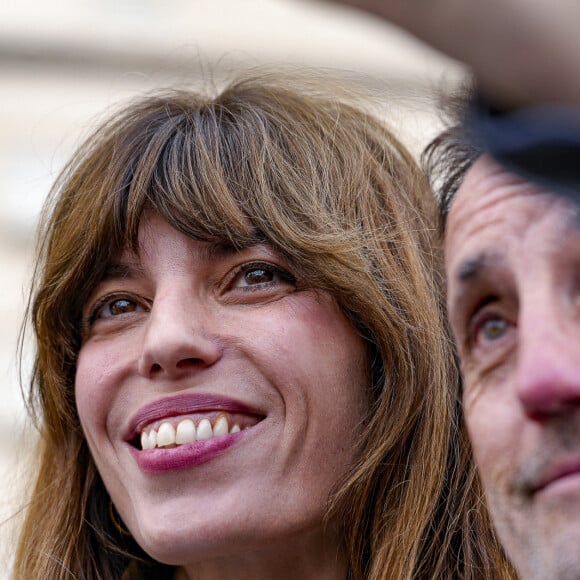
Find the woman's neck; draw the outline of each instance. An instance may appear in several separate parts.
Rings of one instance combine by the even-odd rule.
[[[277,578],[275,580],[294,580],[298,578],[302,580],[346,580],[348,573],[348,564],[343,550],[339,549],[337,543],[310,536],[296,541],[288,541],[283,547],[266,544],[252,549],[248,549],[227,556],[190,564],[176,569],[174,580],[243,580]]]

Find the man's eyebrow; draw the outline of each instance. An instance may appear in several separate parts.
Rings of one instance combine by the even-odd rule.
[[[490,261],[489,253],[482,253],[474,257],[469,258],[460,263],[457,275],[457,281],[461,283],[466,283],[478,277],[487,267]]]
[[[448,282],[448,311],[451,322],[461,313],[465,311],[466,306],[469,302],[473,287],[478,285],[478,281],[485,277],[485,273],[489,268],[489,262],[493,260],[488,252],[483,252],[474,256],[464,259],[459,265],[455,273],[451,273]]]
[[[461,307],[473,292],[473,288],[483,285],[487,285],[499,275],[498,269],[505,265],[505,257],[502,253],[484,251],[472,257],[468,257],[460,263],[453,278],[450,277],[449,281],[455,283],[447,286],[450,290],[449,297],[457,309],[461,309]]]

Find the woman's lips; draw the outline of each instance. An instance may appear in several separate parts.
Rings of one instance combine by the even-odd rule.
[[[553,490],[572,481],[574,478],[580,485],[580,458],[570,460],[554,462],[549,469],[545,470],[539,481],[538,485],[534,486],[533,493],[541,493]]]
[[[198,441],[171,448],[158,448],[147,450],[141,450],[131,447],[130,451],[142,471],[151,473],[177,470],[190,468],[210,461],[235,444],[250,431],[246,431],[212,438],[207,440]]]
[[[131,420],[125,438],[126,442],[130,442],[141,436],[142,431],[147,427],[159,422],[177,417],[183,417],[188,415],[217,414],[221,412],[240,415],[254,418],[258,421],[264,418],[265,414],[261,410],[253,408],[241,402],[231,398],[200,393],[185,393],[151,402],[140,409]]]
[[[140,439],[140,447],[144,450],[156,448],[166,448],[226,435],[230,433],[236,433],[251,427],[258,423],[260,419],[254,415],[225,413],[212,411],[208,413],[204,412],[195,414],[182,415],[157,421],[143,428]]]
[[[187,468],[209,461],[235,443],[264,418],[264,414],[234,399],[219,396],[196,393],[186,393],[152,402],[140,409],[132,419],[125,439],[131,446],[131,452],[141,469],[147,472],[156,472]]]

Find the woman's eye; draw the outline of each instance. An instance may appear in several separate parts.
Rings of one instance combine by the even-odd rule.
[[[258,268],[260,269],[254,269],[246,272],[243,277],[244,282],[249,285],[261,284],[271,282],[274,278],[274,273],[269,270]]]
[[[144,307],[136,300],[126,297],[117,297],[113,298],[106,298],[101,301],[99,301],[91,313],[90,320],[92,322],[98,319],[107,319],[124,314],[144,311]]]
[[[269,264],[263,264],[249,264],[242,267],[235,276],[232,285],[233,288],[259,288],[266,287],[278,284],[295,284],[296,280],[293,276],[284,270],[276,266]]]

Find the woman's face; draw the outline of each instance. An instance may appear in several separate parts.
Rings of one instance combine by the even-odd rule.
[[[240,251],[185,237],[152,212],[142,219],[139,254],[127,251],[111,264],[102,282],[94,289],[83,310],[84,340],[79,354],[75,390],[78,412],[92,455],[115,505],[137,542],[155,559],[178,566],[262,549],[291,550],[297,545],[318,550],[327,497],[353,458],[356,431],[365,411],[369,364],[363,341],[330,295],[309,289],[271,248],[261,245]]]

